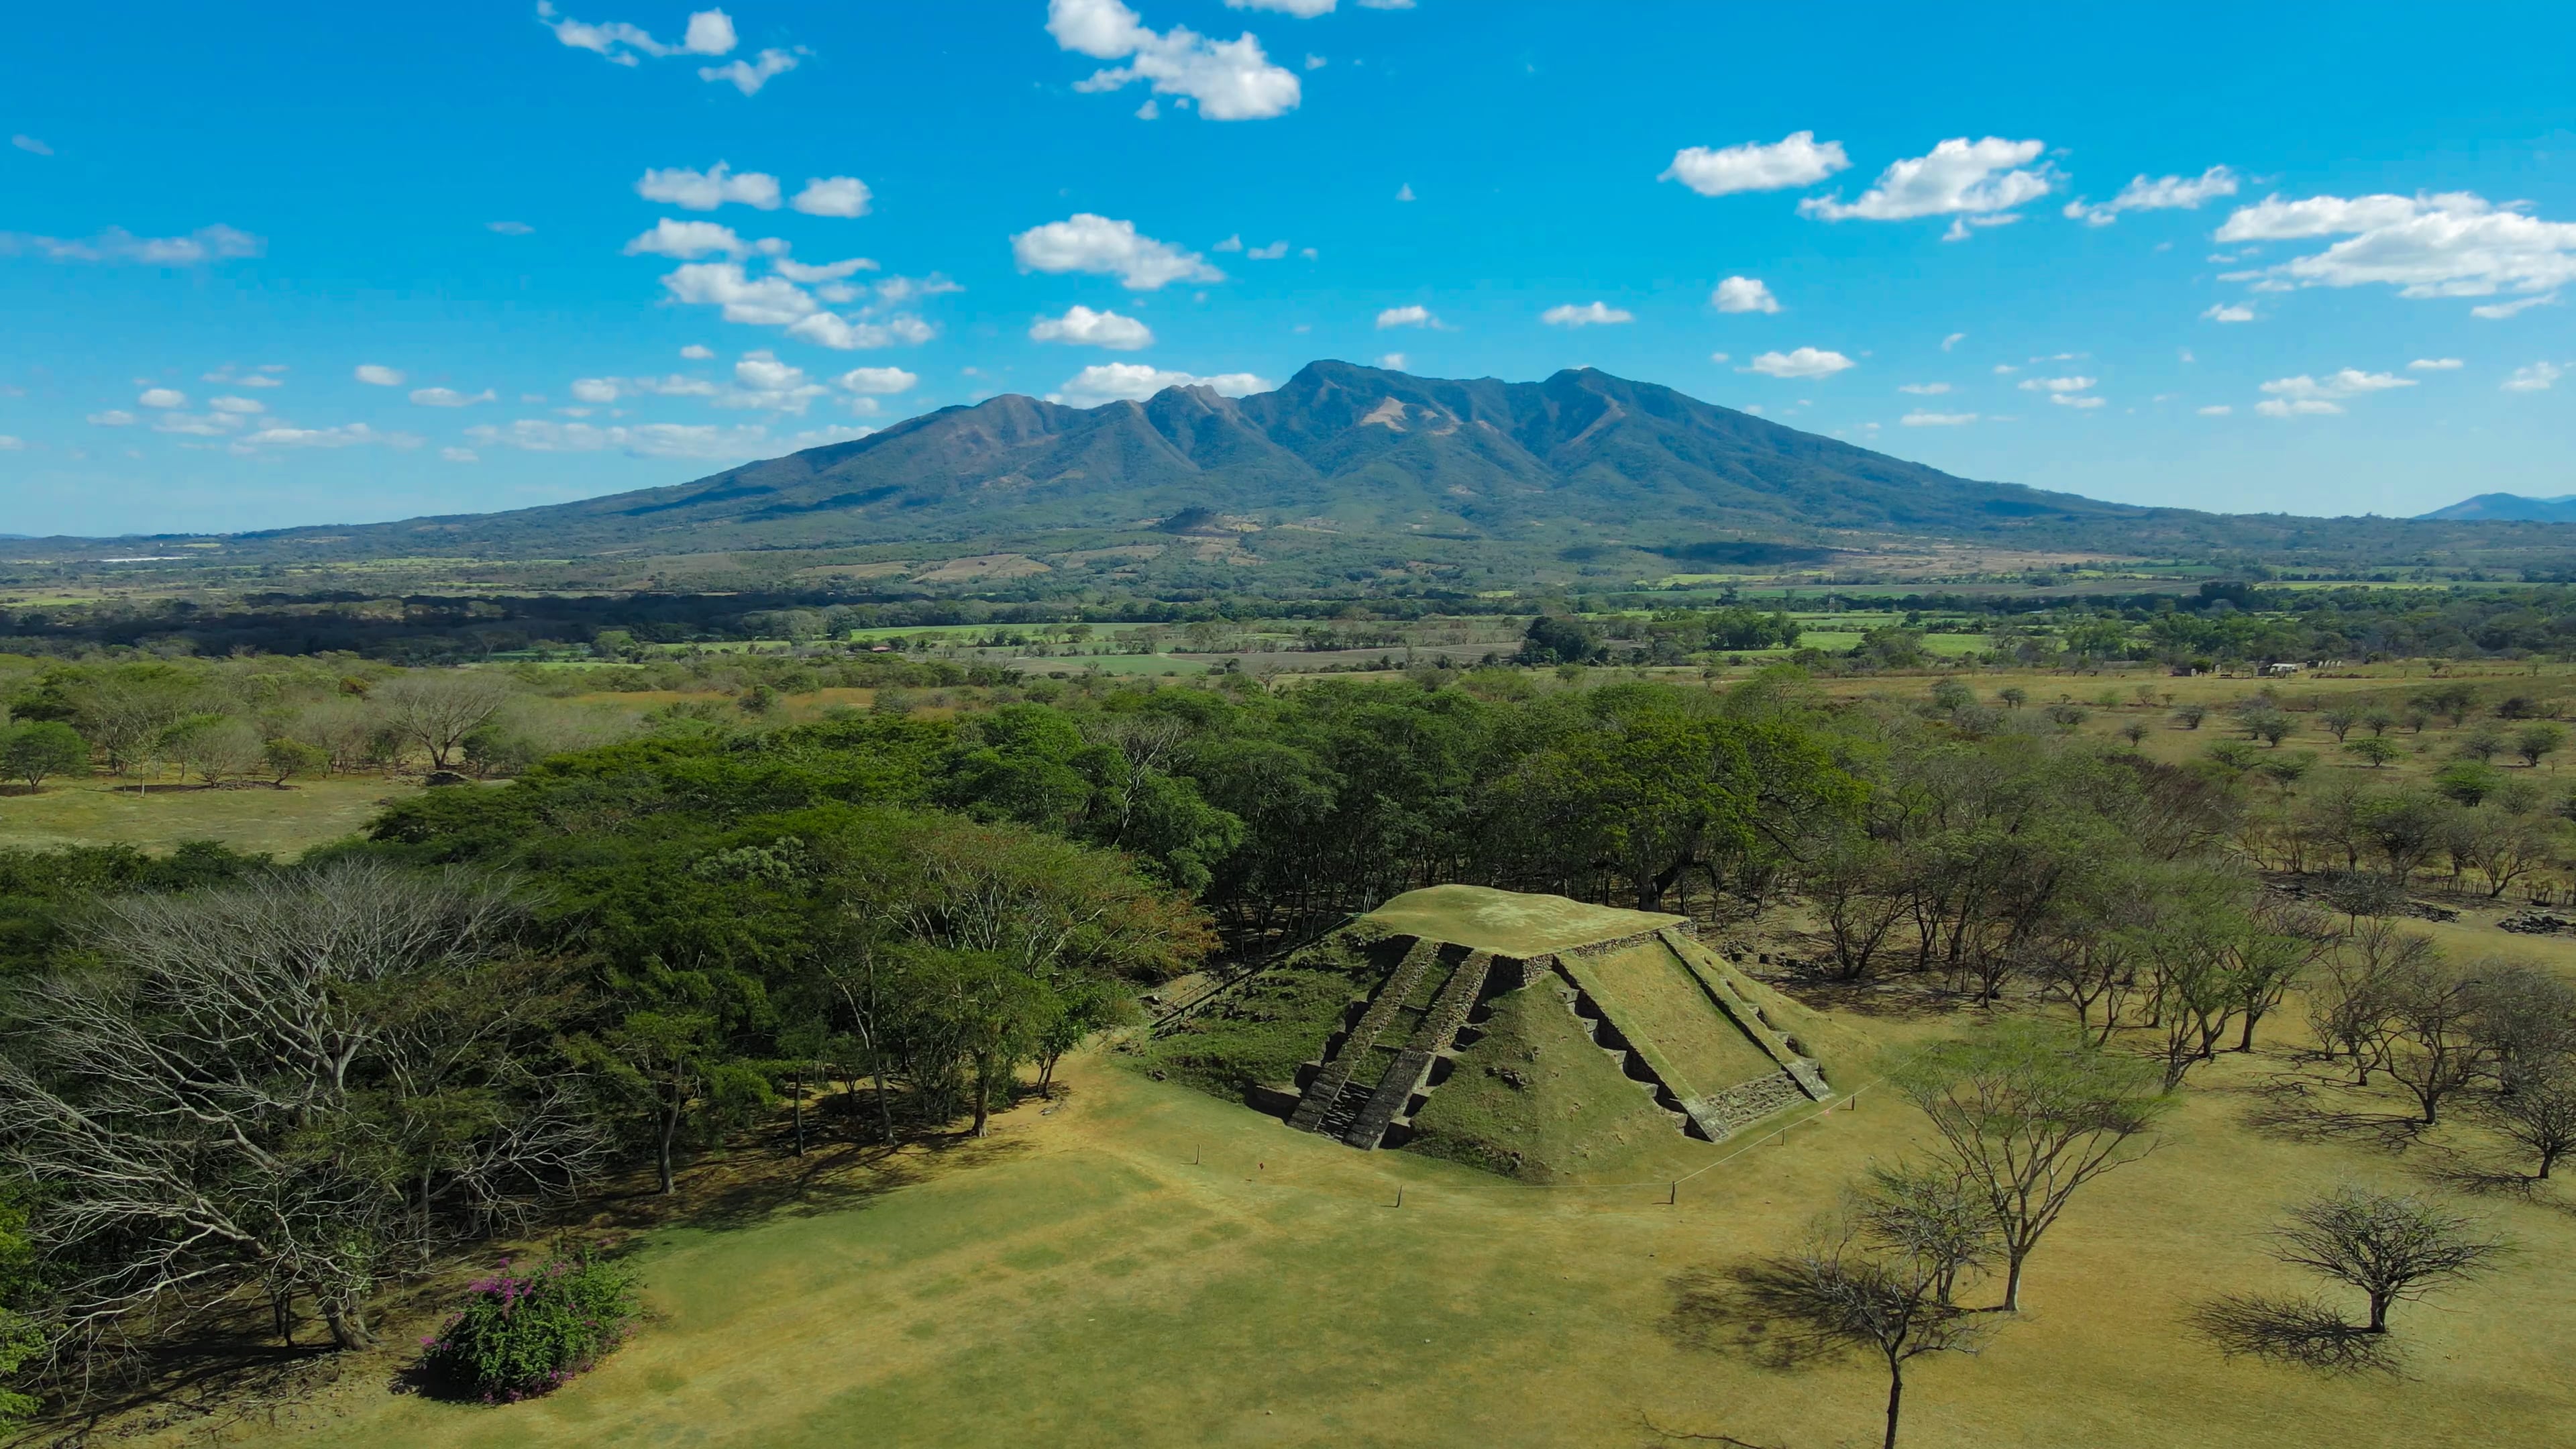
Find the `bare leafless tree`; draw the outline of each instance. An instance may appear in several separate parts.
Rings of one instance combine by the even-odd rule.
[[[2483,1275],[2508,1248],[2502,1240],[2483,1233],[2475,1220],[2450,1213],[2417,1196],[2385,1194],[2348,1185],[2292,1209],[2288,1220],[2277,1232],[2276,1255],[2286,1263],[2308,1269],[2364,1292],[2368,1302],[2367,1333],[2386,1333],[2388,1310],[2397,1302],[2418,1299],[2439,1288]]]
[[[2491,1050],[2481,1031],[2488,984],[2482,971],[2427,956],[2397,977],[2392,985],[2391,1031],[2387,1039],[2386,1070],[2416,1098],[2423,1126],[2437,1125],[2441,1103],[2479,1079]]]
[[[376,686],[367,697],[386,727],[402,740],[429,753],[433,767],[446,770],[466,736],[488,722],[516,693],[501,677],[475,670],[452,669],[413,672],[393,677]]]
[[[2576,1149],[2576,1063],[2563,1059],[2552,1067],[2525,1075],[2510,1091],[2498,1093],[2491,1101],[2491,1110],[2498,1128],[2538,1159],[2534,1178],[2548,1180],[2557,1161]]]
[[[389,1262],[447,1222],[469,1231],[590,1169],[598,1147],[571,1080],[514,1059],[503,1039],[523,1017],[524,984],[484,978],[506,960],[520,914],[501,887],[459,875],[423,876],[364,862],[258,877],[217,891],[109,899],[78,929],[73,965],[21,987],[0,1040],[0,1160],[45,1187],[32,1234],[66,1275],[54,1328],[60,1342],[93,1341],[145,1316],[169,1329],[246,1289],[263,1290],[280,1311],[309,1296],[342,1347],[370,1342],[364,1305]]]
[[[2389,916],[2355,916],[2338,949],[2323,956],[2307,999],[2308,1020],[2331,1060],[2340,1054],[2356,1067],[2357,1085],[2368,1086],[2371,1073],[2383,1064],[2396,1010],[2398,984],[2439,952],[2431,937],[2401,927]]]

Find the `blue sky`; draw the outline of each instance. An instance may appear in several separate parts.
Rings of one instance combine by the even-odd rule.
[[[1821,27],[1794,7],[1636,0],[1617,6],[1478,0],[984,0],[901,4],[557,0],[557,5],[344,6],[37,8],[16,18],[0,82],[0,533],[222,530],[509,508],[675,482],[1005,390],[1089,402],[1195,378],[1234,392],[1275,384],[1315,357],[1392,362],[1420,375],[1528,378],[1589,364],[1976,477],[2213,510],[2415,513],[2478,491],[2576,493],[2576,6],[2498,2],[2453,25],[2417,4],[2158,6],[2154,25],[2052,5],[1850,5]]]

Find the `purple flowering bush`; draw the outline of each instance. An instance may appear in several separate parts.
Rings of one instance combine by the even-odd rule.
[[[523,1273],[505,1259],[495,1273],[469,1285],[469,1299],[424,1341],[423,1369],[458,1392],[491,1403],[514,1402],[551,1391],[601,1359],[625,1337],[638,1313],[633,1270],[599,1258],[586,1248]]]

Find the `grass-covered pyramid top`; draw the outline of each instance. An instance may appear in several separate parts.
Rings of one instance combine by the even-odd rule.
[[[1359,1148],[1406,1147],[1537,1181],[1672,1168],[1769,1114],[1833,1096],[1826,1060],[1842,1033],[1738,971],[1700,942],[1689,919],[1475,886],[1445,885],[1406,893],[1248,979],[1161,1034],[1148,1050],[1163,1071]]]

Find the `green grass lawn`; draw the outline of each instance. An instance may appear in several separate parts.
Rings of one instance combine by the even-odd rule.
[[[186,840],[213,839],[240,850],[292,857],[315,845],[359,833],[386,800],[415,792],[417,785],[376,778],[336,778],[294,782],[288,789],[155,790],[141,794],[109,787],[118,782],[102,779],[49,783],[40,793],[0,795],[0,847],[34,848],[121,843],[163,852]]]
[[[1663,1189],[1526,1187],[1399,1151],[1361,1153],[1093,1056],[1070,1064],[1073,1098],[1050,1115],[1022,1106],[987,1144],[949,1153],[907,1152],[872,1196],[828,1193],[742,1223],[660,1232],[642,1256],[652,1320],[606,1364],[548,1399],[495,1409],[388,1394],[384,1383],[409,1350],[384,1350],[269,1426],[243,1422],[228,1442],[392,1449],[591,1445],[806,1446],[1633,1445],[1659,1442],[1646,1427],[1776,1446],[1874,1445],[1884,1379],[1859,1359],[1793,1373],[1763,1366],[1715,1303],[1729,1267],[1793,1245],[1846,1181],[1919,1145],[1921,1118],[1881,1094],[1744,1151],[1663,1201]],[[2183,1326],[2191,1305],[2219,1292],[2303,1287],[2264,1255],[2261,1234],[2283,1203],[2349,1178],[2420,1187],[2420,1162],[2356,1136],[2258,1131],[2245,1123],[2253,1085],[2292,1066],[2286,1054],[2227,1058],[2195,1079],[2162,1149],[2089,1190],[2033,1258],[2025,1313],[1978,1355],[1920,1360],[1910,1372],[1905,1442],[1914,1449],[2469,1446],[2554,1443],[2576,1410],[2559,1358],[2576,1325],[2576,1217],[2551,1198],[2473,1202],[2520,1245],[2508,1273],[2399,1312],[2407,1374],[2337,1379],[2220,1355]]]

